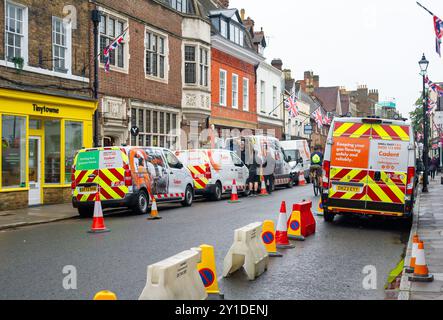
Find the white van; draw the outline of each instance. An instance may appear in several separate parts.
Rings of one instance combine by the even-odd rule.
[[[237,187],[239,193],[248,194],[248,189],[246,184],[249,176],[249,170],[240,158],[233,152],[226,150],[216,149],[212,150],[208,149],[201,149],[199,150],[176,151],[175,154],[179,159],[190,171],[194,180],[195,194],[204,196],[215,201],[221,200],[223,195],[231,193],[234,179]]]
[[[325,221],[332,222],[336,214],[378,215],[411,218],[412,216],[417,181],[416,176],[416,163],[414,133],[411,125],[403,121],[387,120],[376,118],[335,118],[329,133],[324,156],[323,169],[323,191],[322,198]]]
[[[308,143],[306,140],[291,140],[289,141],[281,141],[280,143],[285,152],[286,156],[290,159],[289,163],[293,170],[295,169],[299,172],[302,171],[304,172],[305,180],[308,181],[310,180],[310,175],[311,155]]]

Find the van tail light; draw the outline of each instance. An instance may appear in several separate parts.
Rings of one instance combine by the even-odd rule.
[[[205,165],[205,178],[208,179],[212,179],[212,174],[210,166],[207,162]]]
[[[406,193],[407,195],[411,195],[413,194],[414,186],[415,172],[415,168],[413,167],[408,167],[407,180],[407,184]]]
[[[72,166],[71,169],[71,189],[75,189],[76,188],[75,173],[75,166]]]
[[[326,159],[323,163],[323,189],[329,189],[330,175],[330,161],[326,161]]]
[[[124,173],[124,182],[126,187],[128,187],[132,186],[132,178],[130,169],[128,165],[125,165],[124,168],[125,172]]]

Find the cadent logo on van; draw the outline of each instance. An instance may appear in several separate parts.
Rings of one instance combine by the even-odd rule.
[[[55,114],[59,114],[60,110],[57,108],[49,108],[45,106],[38,106],[37,104],[33,104],[33,111],[42,114],[46,113]]]

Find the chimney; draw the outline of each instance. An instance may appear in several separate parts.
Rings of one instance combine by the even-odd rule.
[[[277,58],[278,59],[273,59],[271,63],[272,66],[281,71],[282,71],[282,69],[283,63],[281,59]]]
[[[313,85],[314,89],[319,88],[320,86],[320,79],[318,75],[314,75],[313,78]]]
[[[283,71],[285,78],[285,80],[291,80],[292,78],[292,74],[290,69],[284,69]]]
[[[241,20],[244,21],[245,19],[245,9],[242,8],[240,11]]]
[[[228,9],[229,7],[229,0],[218,0],[219,5],[221,8]]]
[[[252,20],[249,16],[246,20],[242,18],[243,22],[243,26],[244,25],[246,30],[248,30],[251,34],[252,37],[254,34],[254,28],[255,24],[254,20]]]

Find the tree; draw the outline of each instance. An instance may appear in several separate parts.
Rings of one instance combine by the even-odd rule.
[[[411,124],[416,135],[420,133],[422,137],[424,133],[423,130],[423,102],[422,93],[420,97],[416,102],[415,105],[416,108],[410,113]],[[428,118],[427,123],[427,128],[428,136],[430,133],[430,123]],[[430,138],[428,141],[430,145]],[[419,142],[423,142],[421,141],[416,141]]]

